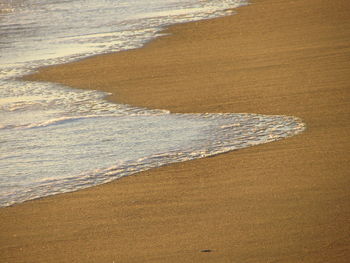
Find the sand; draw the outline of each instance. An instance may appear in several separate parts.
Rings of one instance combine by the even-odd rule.
[[[110,100],[144,107],[168,109],[174,112],[244,112],[291,115],[301,117],[308,126],[303,134],[285,140],[249,148],[213,157],[171,165],[124,178],[111,183],[75,192],[28,202],[12,207],[0,209],[0,262],[257,262],[348,262],[350,255],[349,127],[350,120],[350,2],[346,0],[310,0],[306,1],[284,0],[255,0],[253,5],[237,9],[237,15],[211,20],[173,26],[166,31],[170,34],[147,44],[144,48],[120,53],[98,56],[70,64],[42,69],[30,79],[58,82],[74,87],[105,90],[111,92]]]

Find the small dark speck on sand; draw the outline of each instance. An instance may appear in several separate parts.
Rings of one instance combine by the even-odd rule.
[[[212,250],[208,249],[203,249],[205,250],[201,250],[201,252],[207,252],[205,253],[212,252]]]

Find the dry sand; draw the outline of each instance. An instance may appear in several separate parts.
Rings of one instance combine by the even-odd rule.
[[[284,140],[213,157],[173,165],[138,174],[104,185],[85,190],[29,202],[0,210],[0,262],[256,262],[350,262],[350,208],[349,177],[350,73],[350,2],[346,0],[256,0],[253,5],[237,9],[238,15],[212,20],[174,26],[167,31],[172,34],[152,42],[142,49],[94,57],[75,63],[43,69],[30,78],[64,83],[73,87],[107,90],[113,93],[111,100],[140,106],[168,109],[175,112],[245,112],[301,116],[309,128],[303,134]],[[206,248],[212,252],[200,252]]]

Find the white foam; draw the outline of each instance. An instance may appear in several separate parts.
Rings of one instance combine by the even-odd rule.
[[[274,141],[298,134],[304,130],[305,126],[298,118],[282,116],[268,116],[252,114],[168,114],[155,116],[110,116],[72,119],[68,122],[62,122],[57,126],[48,125],[38,128],[35,133],[27,129],[3,133],[7,146],[13,150],[0,158],[0,164],[2,168],[2,179],[7,186],[5,190],[0,188],[0,205],[5,206],[31,199],[60,193],[73,191],[108,182],[132,174],[175,162],[180,162],[214,155],[255,145]],[[22,137],[22,142],[8,139]],[[20,159],[21,165],[17,166]]]

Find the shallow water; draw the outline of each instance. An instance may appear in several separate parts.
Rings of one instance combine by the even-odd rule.
[[[161,28],[170,24],[210,18],[228,14],[226,9],[242,5],[245,1],[196,1],[192,0],[162,1],[114,1],[110,0],[98,1],[62,1],[29,1],[12,1],[0,6],[0,72],[0,206],[6,206],[32,199],[58,193],[72,191],[107,182],[123,176],[166,164],[199,158],[281,139],[301,132],[305,126],[298,118],[282,116],[267,116],[252,114],[172,114],[164,110],[152,110],[111,103],[104,100],[107,93],[74,89],[54,84],[19,81],[15,79],[42,66],[66,62],[92,55],[139,47],[160,34]]]

